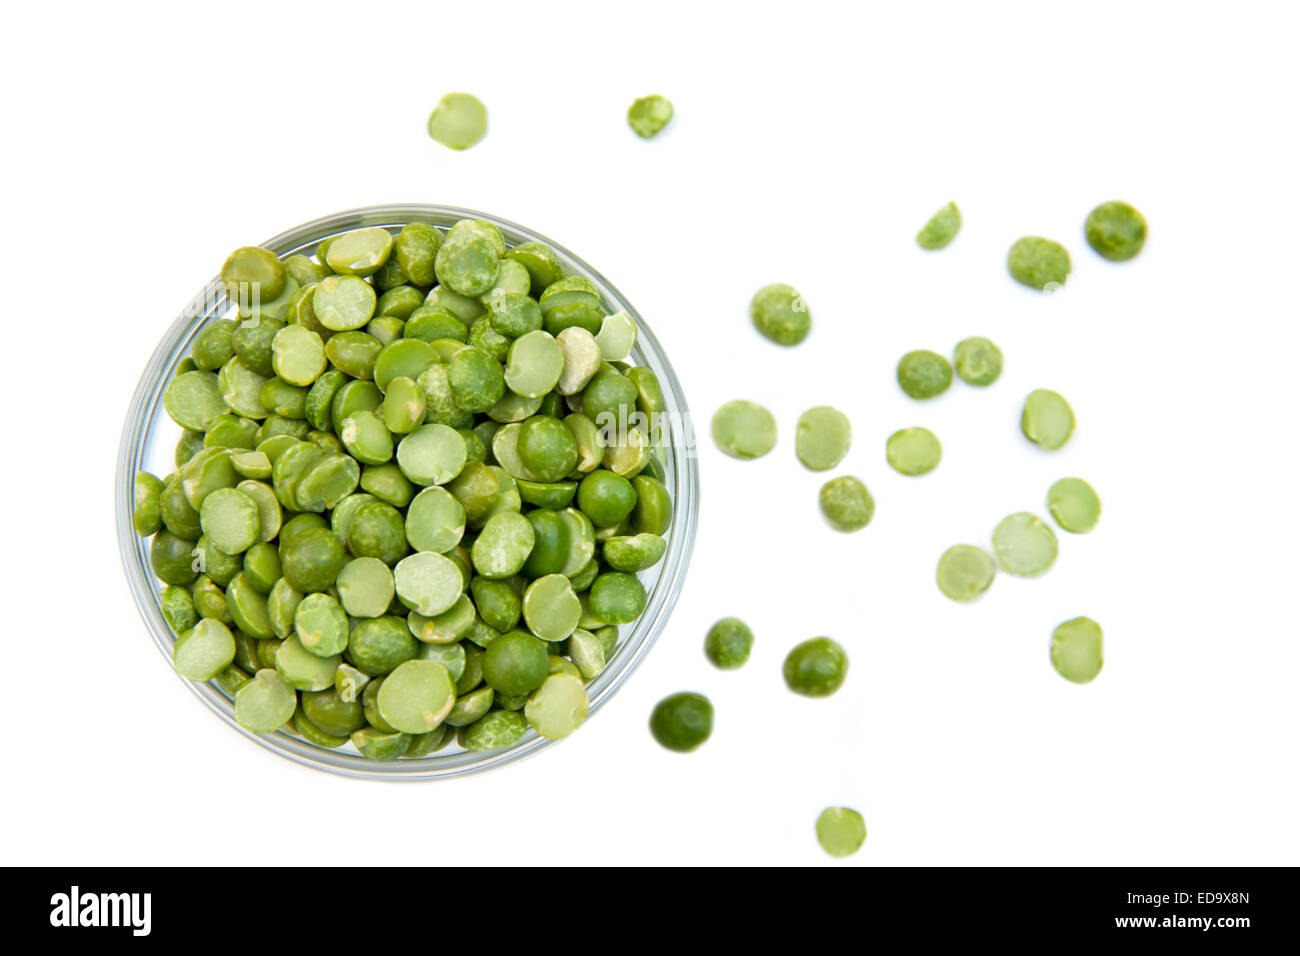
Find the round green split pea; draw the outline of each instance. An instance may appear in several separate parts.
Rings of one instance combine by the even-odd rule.
[[[713,729],[714,709],[708,698],[701,694],[692,692],[679,692],[664,698],[653,709],[649,723],[652,735],[659,744],[670,751],[684,753],[693,751],[707,741]]]
[[[713,416],[711,429],[714,440],[720,450],[733,457],[745,460],[759,458],[771,451],[777,441],[777,427],[775,419],[767,409],[756,403],[745,400],[733,400],[722,405]]]
[[[1054,483],[1049,490],[1047,502],[1050,511],[1057,523],[1063,530],[1073,533],[1087,533],[1097,525],[1101,511],[1101,502],[1094,489],[1083,479],[1070,477],[1061,479]]]
[[[524,716],[541,737],[553,740],[563,739],[579,727],[585,721],[590,704],[582,678],[562,671],[548,675],[539,688],[530,695],[524,707]]]
[[[500,693],[513,695],[528,694],[540,687],[549,674],[549,653],[546,642],[533,635],[521,630],[514,630],[493,640],[487,647],[482,661],[483,675],[487,684]]]
[[[844,413],[830,406],[819,406],[810,409],[802,414],[797,422],[795,448],[797,457],[804,466],[812,470],[821,471],[832,469],[841,462],[850,449],[852,438],[851,422]]]
[[[442,664],[432,660],[410,660],[401,664],[385,677],[378,692],[376,701],[379,713],[383,720],[400,732],[416,734],[429,732],[439,725],[452,709],[456,698],[454,684],[447,670]]]
[[[442,145],[458,151],[472,147],[482,140],[487,130],[488,120],[486,107],[476,96],[464,92],[452,92],[443,96],[430,114],[428,121],[428,132],[433,139]]]
[[[940,591],[951,600],[962,602],[972,602],[989,588],[996,574],[996,565],[993,558],[981,548],[971,545],[959,544],[951,547],[940,557],[936,573],[936,580]]]
[[[728,617],[717,621],[707,632],[704,646],[706,657],[716,667],[723,670],[732,670],[740,668],[748,661],[754,640],[752,630],[740,618]]]
[[[1008,573],[1022,577],[1033,577],[1045,573],[1055,562],[1058,552],[1057,538],[1049,525],[1037,516],[1027,512],[1019,512],[1004,518],[996,527],[993,534],[994,553],[1001,568]]]
[[[1091,210],[1085,222],[1085,237],[1089,245],[1102,257],[1113,262],[1127,261],[1138,255],[1143,249],[1147,234],[1147,223],[1142,214],[1130,204],[1120,201],[1108,201]]]
[[[801,343],[810,333],[812,320],[811,313],[800,294],[792,286],[781,283],[774,283],[761,288],[753,297],[750,308],[751,319],[755,327],[764,337],[777,344],[788,347]]]
[[[1015,242],[1008,253],[1008,271],[1017,282],[1039,291],[1052,292],[1064,285],[1071,271],[1071,264],[1068,252],[1060,243],[1042,237],[1025,236]]]
[[[235,717],[240,726],[254,733],[270,733],[279,729],[292,718],[296,705],[295,691],[275,669],[261,669],[237,690],[234,696]]]
[[[418,552],[401,559],[393,569],[392,575],[396,594],[408,607],[426,617],[432,617],[443,613],[451,608],[463,592],[464,580],[461,571],[454,562],[443,554],[432,552]]]
[[[906,353],[900,360],[896,369],[896,378],[904,393],[915,400],[925,400],[934,398],[948,390],[952,380],[952,366],[944,356],[928,350],[916,350]]]
[[[173,646],[173,663],[178,673],[192,680],[207,681],[232,663],[235,657],[236,649],[235,639],[227,626],[214,618],[202,618],[194,627],[178,637]]]
[[[673,105],[667,98],[657,93],[636,99],[628,109],[627,118],[629,125],[637,135],[645,139],[650,139],[659,133],[673,117]]]
[[[1096,621],[1086,617],[1079,617],[1063,623],[1057,627],[1052,636],[1050,655],[1052,665],[1061,676],[1070,681],[1079,684],[1087,683],[1098,677],[1103,665],[1103,631]]]
[[[846,533],[860,530],[868,525],[874,515],[875,503],[866,486],[856,476],[844,475],[830,480],[823,485],[819,493],[819,505],[825,518],[835,530]]]
[[[909,476],[918,476],[926,474],[935,469],[941,461],[942,447],[937,437],[928,429],[921,427],[912,427],[898,430],[887,439],[886,452],[887,462],[899,473]]]
[[[1057,450],[1064,446],[1072,435],[1075,424],[1074,414],[1067,400],[1058,393],[1047,389],[1036,389],[1026,397],[1021,415],[1021,431],[1033,443],[1046,450]]]
[[[819,844],[831,857],[842,858],[851,856],[861,848],[867,836],[867,829],[862,815],[853,809],[842,807],[831,807],[824,810],[817,819],[815,829]]]
[[[818,698],[830,696],[842,686],[847,676],[849,663],[846,651],[839,643],[825,636],[810,639],[797,645],[788,653],[783,665],[783,677],[789,689],[803,696]]]
[[[954,351],[954,366],[959,377],[968,384],[984,388],[994,383],[1000,376],[1003,366],[1003,356],[1001,350],[989,339],[977,336],[967,338],[958,343]]]

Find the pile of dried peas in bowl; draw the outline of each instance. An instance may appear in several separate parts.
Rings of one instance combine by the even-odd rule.
[[[587,689],[619,646],[619,627],[637,620],[648,598],[638,575],[663,559],[673,508],[662,462],[644,423],[667,409],[653,371],[628,364],[638,329],[628,312],[605,313],[593,283],[563,270],[550,248],[532,241],[509,248],[493,223],[465,218],[446,231],[415,221],[395,233],[380,227],[359,228],[323,241],[313,258],[245,247],[230,254],[220,276],[239,315],[204,327],[162,395],[167,414],[184,430],[175,452],[175,471],[163,477],[140,472],[134,482],[133,524],[149,545],[163,615],[175,634],[174,667],[192,681],[213,681],[232,698],[237,722],[252,733],[288,732],[322,748],[352,747],[374,761],[429,755],[451,742],[480,753],[511,747],[531,728],[546,739],[561,739],[580,727],[589,709]]]

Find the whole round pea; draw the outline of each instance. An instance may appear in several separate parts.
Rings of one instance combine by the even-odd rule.
[[[1072,435],[1075,423],[1074,414],[1066,399],[1056,392],[1046,389],[1036,389],[1026,397],[1021,418],[1021,431],[1030,441],[1047,450],[1056,450],[1064,446]]]
[[[1079,684],[1088,683],[1097,677],[1103,667],[1103,633],[1098,623],[1087,617],[1079,617],[1063,623],[1057,627],[1052,637],[1050,653],[1052,665],[1063,678]]]
[[[284,577],[296,590],[304,594],[326,590],[334,584],[346,560],[346,553],[340,540],[327,528],[309,528],[295,535],[286,543],[282,543],[281,563]]]
[[[989,339],[982,337],[969,337],[958,343],[954,352],[954,363],[958,376],[968,384],[982,387],[990,385],[999,378],[1003,365],[1003,356],[999,348]]]
[[[888,463],[899,473],[909,476],[918,476],[926,474],[936,468],[940,462],[942,454],[941,444],[935,435],[928,429],[921,427],[912,427],[897,431],[888,439],[886,451]]]
[[[1062,478],[1052,485],[1048,495],[1048,507],[1060,527],[1064,530],[1074,533],[1085,533],[1092,530],[1098,522],[1101,510],[1101,503],[1094,489],[1084,480],[1077,478]]]
[[[788,687],[793,691],[804,696],[819,698],[831,695],[843,685],[848,671],[848,656],[843,647],[828,637],[816,637],[796,645],[788,654],[783,665],[783,676]]]
[[[443,96],[430,114],[428,121],[428,132],[435,141],[448,148],[459,151],[469,148],[480,142],[486,133],[488,121],[486,106],[472,94],[461,92],[452,92]]]
[[[708,698],[701,694],[692,692],[679,692],[664,698],[653,709],[649,723],[652,735],[659,744],[668,750],[681,753],[691,752],[707,741],[713,729],[714,709]]]
[[[1048,571],[1056,559],[1058,551],[1057,539],[1050,526],[1033,514],[1026,512],[1020,512],[1004,518],[995,529],[993,536],[994,553],[1002,569],[1011,574],[1022,577],[1038,576]]]
[[[528,694],[540,687],[549,674],[549,653],[545,642],[524,631],[515,630],[493,640],[486,649],[482,662],[484,681],[495,690],[505,694]]]
[[[925,350],[917,350],[905,354],[899,361],[896,371],[897,381],[904,392],[913,399],[922,400],[936,397],[948,389],[952,380],[952,367],[946,358],[934,352]]]
[[[852,433],[850,421],[844,413],[830,406],[819,406],[804,412],[799,418],[796,431],[796,456],[807,468],[818,471],[830,470],[840,463],[850,448]]]
[[[518,433],[517,452],[523,464],[540,482],[556,482],[562,480],[573,471],[578,461],[578,447],[572,431],[560,420],[549,416],[534,415],[523,422]]]
[[[750,308],[751,318],[755,327],[763,336],[780,345],[787,346],[797,345],[807,337],[811,328],[811,313],[798,292],[791,286],[775,282],[762,288],[753,297]]]
[[[956,545],[951,547],[941,556],[936,573],[937,584],[942,594],[955,601],[970,602],[986,591],[993,581],[996,571],[995,561],[983,549],[970,545]]]
[[[750,628],[740,618],[728,617],[717,621],[707,632],[705,643],[705,655],[715,667],[725,670],[738,669],[748,661],[752,648],[754,637]]]
[[[596,527],[615,527],[631,514],[637,503],[638,497],[632,483],[622,476],[604,469],[598,469],[584,477],[579,484],[576,497],[579,509],[587,515]]]
[[[647,597],[644,587],[635,575],[623,572],[608,572],[598,576],[592,584],[589,593],[589,606],[592,614],[607,624],[618,624],[629,623],[637,618],[645,609]]]
[[[1085,234],[1087,242],[1099,254],[1108,260],[1117,262],[1131,260],[1142,251],[1147,236],[1147,223],[1141,213],[1128,203],[1120,201],[1110,201],[1100,205],[1091,211],[1085,223]]]
[[[767,409],[753,402],[745,400],[734,400],[721,405],[712,419],[712,436],[719,449],[730,456],[744,460],[759,458],[771,451],[777,440],[777,427],[775,419]]]
[[[874,514],[874,500],[865,486],[857,477],[845,475],[830,480],[823,485],[819,494],[819,504],[823,514],[834,529],[843,532],[853,532],[868,526]]]
[[[1034,236],[1027,236],[1018,240],[1011,248],[1008,255],[1008,271],[1017,282],[1037,290],[1051,292],[1065,284],[1071,271],[1070,257],[1064,246],[1052,240]]]
[[[839,858],[851,856],[859,850],[865,841],[867,834],[865,822],[861,814],[852,809],[843,807],[832,807],[824,810],[818,818],[815,828],[818,842],[829,855]]]

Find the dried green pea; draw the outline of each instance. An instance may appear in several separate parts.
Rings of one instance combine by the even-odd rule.
[[[1009,250],[1007,263],[1010,274],[1018,282],[1031,288],[1051,293],[1065,284],[1071,271],[1070,257],[1064,246],[1052,240],[1034,236],[1027,236],[1018,240]]]
[[[430,114],[427,125],[429,134],[435,141],[452,150],[460,151],[472,147],[482,140],[487,130],[488,120],[486,108],[480,100],[471,94],[462,92],[453,92],[444,95]]]
[[[915,238],[920,248],[930,251],[943,249],[954,239],[960,230],[962,223],[961,213],[955,203],[950,201],[932,216]]]
[[[832,469],[841,462],[850,449],[852,437],[851,425],[847,416],[839,410],[829,406],[819,406],[808,410],[801,415],[797,423],[795,447],[797,457],[804,466],[812,470],[821,471]]]
[[[819,493],[819,505],[830,526],[839,532],[853,532],[866,527],[874,515],[874,500],[864,484],[856,476],[844,475],[830,480],[823,485]]]
[[[926,474],[935,469],[941,461],[942,447],[936,436],[928,429],[921,427],[910,427],[898,431],[892,434],[887,441],[886,451],[888,464],[900,473],[909,476],[918,476]]]
[[[1050,656],[1053,667],[1064,678],[1078,684],[1088,683],[1097,677],[1103,667],[1103,633],[1099,625],[1088,617],[1079,617],[1063,623],[1056,628],[1051,641]]]
[[[801,343],[808,335],[811,329],[812,319],[810,311],[800,294],[791,286],[781,283],[774,283],[761,288],[753,297],[750,308],[751,319],[755,327],[764,337],[777,344],[788,347]]]
[[[959,377],[968,384],[981,387],[993,384],[1001,374],[1003,363],[1003,357],[999,348],[989,339],[982,337],[970,337],[959,342],[954,351],[954,366]]]
[[[666,97],[656,94],[636,99],[628,110],[627,118],[629,125],[637,135],[644,139],[649,139],[657,135],[673,117],[673,105]]]
[[[1085,237],[1090,246],[1102,257],[1114,262],[1128,261],[1138,255],[1143,249],[1147,234],[1147,223],[1141,213],[1128,203],[1120,201],[1111,201],[1099,205],[1091,211],[1085,223]]]
[[[1036,389],[1027,396],[1022,410],[1021,431],[1030,441],[1047,450],[1056,450],[1064,446],[1072,435],[1075,424],[1074,414],[1068,402],[1058,393],[1045,389]]]
[[[1060,528],[1073,533],[1086,533],[1096,527],[1101,511],[1101,502],[1094,489],[1084,480],[1077,478],[1063,478],[1052,484],[1048,494],[1048,507]]]
[[[733,457],[741,459],[752,459],[761,457],[771,451],[777,440],[777,427],[775,419],[767,409],[753,402],[745,400],[733,400],[720,407],[713,417],[711,428],[713,438],[720,450]]]
[[[944,595],[954,601],[967,602],[974,600],[988,589],[996,575],[996,563],[983,549],[970,545],[959,544],[951,547],[941,556],[936,573],[937,586]]]

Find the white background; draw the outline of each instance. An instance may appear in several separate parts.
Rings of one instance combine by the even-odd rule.
[[[3,860],[18,863],[341,863],[340,846],[362,846],[367,864],[825,863],[812,824],[826,804],[860,808],[871,831],[860,865],[1297,863],[1295,366],[1297,349],[1296,25],[1282,5],[1118,4],[278,4],[217,4],[26,4],[9,13],[4,63],[5,464]],[[129,598],[113,537],[112,470],[128,398],[158,337],[231,249],[345,207],[403,201],[467,205],[530,225],[589,259],[637,305],[673,357],[698,423],[735,396],[762,401],[778,415],[782,439],[767,459],[743,464],[702,448],[703,509],[689,581],[661,642],[615,699],[575,737],[532,760],[477,778],[412,786],[351,781],[300,768],[250,744],[203,710],[154,649]],[[950,543],[983,543],[1004,514],[1043,509],[1047,486],[1066,474],[1089,479],[1106,505],[1094,534],[1062,537],[1059,563],[1041,580],[999,579],[980,603],[960,607],[936,592],[933,565]],[[879,508],[868,530],[843,537],[824,527],[815,504],[821,477],[796,465],[791,435],[800,411],[826,402],[851,414],[856,442],[844,466],[870,486]],[[915,347],[945,351],[970,334],[989,335],[1006,351],[1005,376],[987,391],[958,384],[932,404],[908,401],[892,381],[898,355]],[[663,752],[644,729],[654,701],[681,688],[705,691],[718,708],[715,736],[693,756]],[[807,701],[784,690],[779,664],[796,641],[832,634],[852,655],[850,679],[834,699]],[[748,296],[772,280],[796,284],[814,311],[813,335],[792,351],[762,341],[747,323]],[[1146,252],[1128,265],[1103,262],[1081,239],[1086,212],[1111,197],[1134,202],[1152,225]],[[1048,298],[1013,284],[1003,267],[1007,247],[1023,233],[1056,237],[1070,247],[1076,270],[1065,290]],[[1047,662],[1052,628],[1082,613],[1106,628],[1106,669],[1090,686],[1065,683]],[[486,141],[458,155],[429,140],[424,120],[441,93],[459,88],[479,94],[491,112]],[[1066,394],[1080,423],[1064,451],[1040,454],[1017,431],[1022,396],[1040,385]],[[906,480],[884,464],[884,438],[913,423],[931,426],[944,441],[944,464],[931,476]],[[700,650],[709,623],[729,613],[746,617],[758,635],[752,662],[736,674],[711,670]],[[624,123],[627,104],[650,91],[670,96],[677,115],[659,139],[644,143]],[[913,234],[949,198],[960,203],[967,225],[946,252],[922,253]]]

